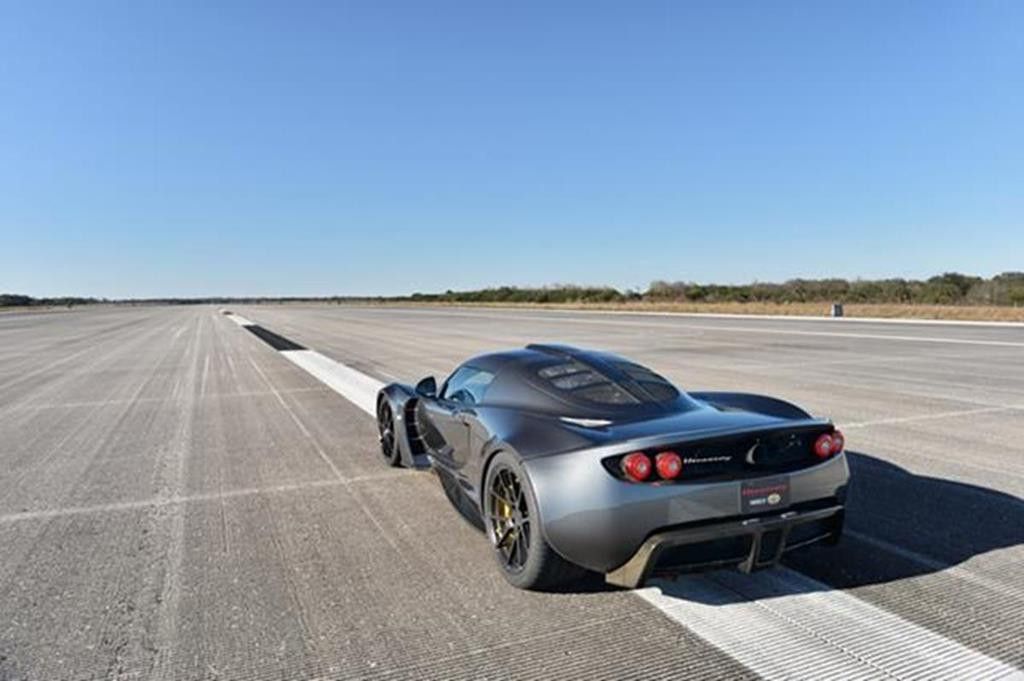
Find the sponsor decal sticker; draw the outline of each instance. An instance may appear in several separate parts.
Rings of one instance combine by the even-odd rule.
[[[785,508],[789,503],[789,480],[787,476],[771,478],[764,478],[742,482],[740,489],[741,512],[745,514],[762,512]]]

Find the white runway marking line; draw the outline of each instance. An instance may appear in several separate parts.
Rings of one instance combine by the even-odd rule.
[[[756,333],[765,334],[883,340],[906,342],[939,343],[1004,347],[1024,347],[1024,341],[1010,341],[954,338],[927,336],[913,336],[872,333],[813,331],[790,329],[761,328],[738,326],[715,326],[686,324],[678,327],[678,331],[695,330],[721,332]],[[640,321],[627,321],[573,318],[566,316],[558,319],[567,323],[635,327],[647,326],[672,331],[673,327],[662,324],[653,324]],[[513,315],[516,320],[541,321],[551,322],[550,316]],[[459,313],[449,313],[455,316],[483,317],[478,314]]]
[[[242,316],[233,313],[226,315],[230,320],[241,326],[250,326],[255,325],[254,323]]]
[[[309,350],[293,350],[279,352],[286,358],[312,375],[370,415],[376,417],[376,400],[378,391],[385,386],[382,382],[333,360],[315,351]]]
[[[936,343],[1006,347],[1024,347],[1024,342],[991,340],[967,339],[920,336],[909,336],[885,334],[833,332],[759,328],[732,326],[709,326],[687,325],[683,329],[696,329],[705,331],[751,333],[844,338],[907,342]],[[620,322],[608,320],[576,320],[568,319],[569,323],[581,323],[615,325],[637,326],[628,322]]]
[[[850,429],[868,427],[880,425],[898,424],[929,420],[958,417],[982,414],[995,413],[1024,409],[1024,405],[1005,405],[963,410],[950,411],[902,417],[895,417],[859,422],[840,424],[840,429]]]
[[[667,582],[635,592],[641,597],[721,651],[766,679],[883,677],[901,679],[962,678],[1022,679],[1024,672],[954,642],[945,637],[787,568],[780,569],[751,575],[725,572]]]
[[[539,308],[525,308],[534,312],[540,312],[554,316],[568,316],[573,314],[596,315],[615,315],[661,317],[723,319],[764,320],[799,322],[816,322],[830,324],[850,324],[933,325],[1009,328],[1024,328],[1024,322],[1006,321],[899,318],[814,316],[729,313],[708,313],[643,310],[579,309],[547,310]],[[421,308],[376,308],[406,312],[420,312],[428,314],[439,310],[463,313],[483,310],[500,311],[504,313],[519,312],[523,308],[494,306],[480,306],[476,308],[455,307],[446,309],[425,306]]]
[[[924,454],[920,448],[889,444],[885,446],[905,457],[917,458],[929,463],[935,463],[945,466],[950,466],[994,473],[1003,478],[1011,478],[1024,480],[1024,474],[1015,472],[1011,469],[1008,469],[1006,465],[1000,466],[980,464],[960,458],[953,457],[947,458],[940,455],[934,455]]]
[[[371,481],[376,481],[415,474],[411,471],[396,470],[385,473],[279,485],[263,487],[255,487],[215,492],[173,496],[164,496],[98,505],[24,511],[0,515],[0,525],[9,524],[24,521],[113,512],[119,512],[211,501],[216,501],[260,495],[309,491],[320,488],[348,485]]]
[[[1024,679],[1023,672],[875,606],[786,568],[750,575],[723,573],[714,580],[708,577],[689,578],[657,588],[644,588],[635,594],[765,679],[887,677],[903,679],[949,677]],[[376,394],[383,383],[312,350],[279,352],[374,417]]]
[[[331,470],[370,521],[378,530],[381,536],[403,560],[408,561],[405,554],[397,544],[386,531],[380,521],[368,506],[363,498],[356,492],[340,470],[330,458],[287,401],[278,393],[276,388],[256,362],[250,357],[249,362],[277,397],[278,401],[285,410],[302,433],[312,445],[319,456]]]
[[[8,409],[12,411],[30,410],[34,411],[64,409],[72,409],[84,407],[132,404],[160,403],[166,400],[162,397],[149,397],[145,398],[129,399],[125,398],[104,400],[31,404],[24,406],[19,405]],[[273,392],[266,390],[251,390],[249,391],[227,392],[211,392],[200,396],[204,399],[211,400],[274,396]],[[284,394],[322,392],[330,390],[327,386],[283,389],[278,392]]]

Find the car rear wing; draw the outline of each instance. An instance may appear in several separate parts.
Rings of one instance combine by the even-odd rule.
[[[745,393],[725,392],[687,392],[690,396],[723,411],[747,411],[785,419],[810,419],[811,415],[799,407],[787,401],[763,395]]]

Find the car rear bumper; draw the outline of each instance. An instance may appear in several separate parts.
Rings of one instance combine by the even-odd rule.
[[[709,526],[767,514],[753,513],[743,501],[744,485],[760,481],[768,482],[778,477],[662,485],[629,483],[612,476],[601,463],[602,458],[616,450],[588,450],[524,461],[539,507],[540,527],[549,545],[566,560],[602,574],[614,571],[631,559],[651,535],[671,529]],[[814,466],[784,474],[789,484],[788,497],[769,513],[779,515],[789,511],[803,511],[843,505],[849,473],[845,455],[841,454]]]
[[[787,551],[821,541],[837,541],[842,533],[844,510],[843,505],[830,505],[823,508],[807,510],[788,510],[780,513],[665,529],[650,535],[624,564],[606,574],[607,583],[629,588],[639,587],[649,576],[723,567],[735,567],[746,573],[775,566]]]

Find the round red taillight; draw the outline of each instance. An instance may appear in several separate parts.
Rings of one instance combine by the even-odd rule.
[[[642,452],[635,452],[625,456],[622,460],[622,470],[626,476],[635,481],[642,481],[646,479],[650,476],[652,468],[651,462],[648,456]]]
[[[680,474],[682,467],[682,461],[679,455],[671,451],[667,451],[656,454],[655,461],[655,466],[658,473],[661,478],[667,480],[674,479]]]
[[[814,444],[814,453],[819,457],[824,459],[830,456],[833,452],[833,443],[832,436],[826,432],[818,437]]]
[[[843,451],[845,444],[845,439],[843,434],[839,430],[835,430],[832,434],[832,453],[837,454]]]

